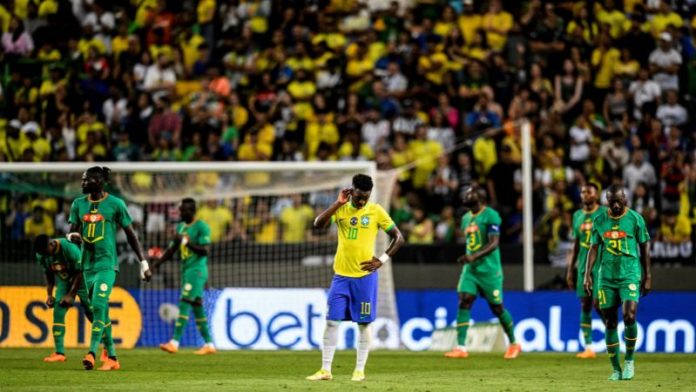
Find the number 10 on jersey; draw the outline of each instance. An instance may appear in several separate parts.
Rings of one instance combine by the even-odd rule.
[[[349,228],[348,234],[347,238],[350,240],[356,240],[358,235],[358,228]]]

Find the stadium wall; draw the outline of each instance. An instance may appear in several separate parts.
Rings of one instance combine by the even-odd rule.
[[[321,340],[327,291],[320,289],[286,289],[228,288],[221,290],[207,290],[205,300],[215,344],[222,349],[291,349],[298,350],[317,349]],[[505,293],[505,303],[516,320],[515,332],[525,351],[573,352],[580,350],[579,303],[574,294],[569,292],[544,292],[526,293],[514,291]],[[432,330],[454,324],[456,314],[457,298],[454,290],[398,290],[397,301],[401,323],[398,327],[388,320],[378,319],[375,323],[373,344],[375,348],[421,350],[429,349]],[[692,306],[696,301],[696,292],[658,292],[641,299],[638,315],[638,350],[646,352],[694,352],[696,343],[696,315]],[[114,336],[122,348],[152,347],[170,338],[173,321],[176,317],[177,290],[162,290],[156,302],[138,303],[139,291],[116,288],[110,302]],[[45,289],[38,286],[0,286],[0,347],[51,347],[51,311],[44,305]],[[87,321],[78,307],[70,310],[67,318],[66,345],[70,347],[86,347],[89,338]],[[354,348],[357,334],[354,323],[341,323],[339,348]],[[477,301],[472,310],[472,319],[480,322],[494,319],[484,301]],[[604,347],[602,322],[594,314],[593,325],[594,350],[602,351]],[[181,345],[196,346],[201,344],[193,322],[189,322]],[[384,328],[400,329],[399,334],[380,334]],[[380,336],[391,336],[387,342]]]

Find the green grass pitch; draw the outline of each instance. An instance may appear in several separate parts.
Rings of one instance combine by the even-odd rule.
[[[100,391],[112,390],[127,391],[271,391],[294,390],[322,391],[326,390],[419,391],[583,391],[592,390],[623,391],[693,391],[696,384],[696,355],[636,354],[636,378],[631,381],[613,382],[605,381],[611,370],[606,354],[600,354],[596,360],[578,360],[571,354],[543,353],[524,353],[514,361],[502,360],[502,354],[471,354],[470,358],[458,360],[444,358],[441,353],[423,353],[378,351],[371,353],[366,371],[367,381],[359,383],[349,381],[355,360],[355,351],[338,352],[334,362],[334,380],[329,382],[310,382],[303,379],[320,368],[321,352],[281,352],[228,351],[205,357],[194,356],[191,350],[183,350],[173,356],[154,349],[121,350],[119,354],[122,370],[112,372],[84,371],[81,366],[82,350],[67,350],[68,361],[64,363],[42,363],[42,357],[51,351],[44,349],[0,349],[0,391],[54,390],[73,391],[81,390]]]

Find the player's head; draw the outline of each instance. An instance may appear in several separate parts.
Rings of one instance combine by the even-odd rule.
[[[34,249],[35,253],[45,256],[50,255],[54,253],[55,245],[46,234],[42,234],[37,236],[34,240]]]
[[[196,212],[196,203],[194,199],[190,198],[183,198],[179,206],[180,215],[182,221],[188,223],[192,222],[195,216]]]
[[[581,195],[580,193],[582,203],[586,207],[591,207],[597,203],[599,190],[598,185],[592,182],[587,182],[582,186],[581,191]]]
[[[95,166],[88,169],[83,173],[81,181],[81,185],[83,193],[87,194],[99,192],[103,190],[105,184],[108,183],[111,174],[111,170],[107,167]]]
[[[465,189],[462,198],[463,205],[469,208],[473,208],[485,203],[486,195],[484,189],[476,184],[472,184],[472,185]]]
[[[613,216],[619,216],[624,213],[625,208],[627,204],[627,199],[624,190],[623,186],[616,184],[612,184],[607,190],[606,196],[608,205]]]
[[[353,187],[352,194],[352,203],[355,207],[359,209],[365,206],[368,201],[370,197],[373,186],[373,182],[370,176],[362,174],[358,174],[353,177],[352,182]]]

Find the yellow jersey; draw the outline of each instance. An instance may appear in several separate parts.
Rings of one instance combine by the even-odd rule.
[[[386,211],[378,204],[369,202],[361,209],[356,208],[349,202],[340,207],[331,218],[332,223],[336,223],[338,231],[338,244],[334,262],[334,272],[338,275],[355,278],[366,276],[371,272],[361,270],[361,263],[372,259],[374,255],[376,239],[380,228],[386,232],[392,229],[396,225]]]

